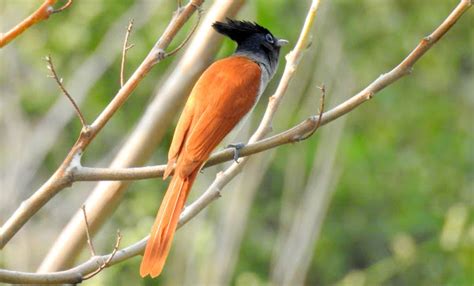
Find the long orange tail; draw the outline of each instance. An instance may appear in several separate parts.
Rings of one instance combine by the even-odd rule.
[[[140,274],[143,278],[148,275],[155,277],[161,273],[170,249],[171,245],[181,212],[183,208],[188,195],[197,173],[197,171],[186,178],[182,178],[177,173],[172,179],[164,197],[152,228],[149,240],[148,240],[140,268]]]

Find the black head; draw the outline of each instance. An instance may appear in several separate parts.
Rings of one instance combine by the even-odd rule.
[[[227,36],[238,44],[236,53],[245,55],[258,62],[264,65],[268,68],[271,75],[274,73],[278,64],[278,60],[281,46],[286,45],[288,41],[276,38],[269,30],[255,23],[247,21],[241,21],[233,20],[228,18],[226,22],[216,22],[213,24],[213,28],[220,33]]]

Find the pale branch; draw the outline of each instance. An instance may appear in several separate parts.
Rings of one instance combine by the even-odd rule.
[[[349,112],[372,97],[377,92],[388,86],[408,73],[399,70],[399,66],[410,67],[406,63],[412,64],[411,66],[429,50],[433,44],[443,36],[472,4],[471,1],[462,0],[447,18],[430,36],[433,41],[429,46],[423,41],[403,60],[401,64],[388,73],[381,76],[370,84],[363,90],[332,109],[324,113],[321,118],[321,126],[326,124]],[[94,257],[76,267],[63,271],[48,273],[35,273],[23,272],[0,269],[0,281],[7,283],[37,283],[46,284],[69,283],[78,283],[82,281],[84,276],[96,270],[98,262],[109,261],[108,266],[121,262],[137,255],[142,254],[148,238],[148,236],[140,241],[130,246],[118,251],[114,251],[115,255],[110,254],[102,256]],[[180,218],[180,227],[188,221],[194,217],[200,210],[190,211],[188,206],[184,211]],[[201,209],[214,200],[213,196],[204,196],[207,192],[197,200],[200,201],[207,201],[206,205],[201,205]],[[403,74],[400,76],[393,76],[394,71]],[[317,124],[317,119],[313,118],[315,127]]]
[[[44,20],[48,19],[50,15],[54,13],[58,13],[68,8],[72,4],[72,0],[70,0],[63,6],[55,10],[53,6],[58,0],[45,0],[41,6],[34,12],[28,17],[14,27],[6,33],[0,33],[0,48],[2,48],[24,32],[25,31],[32,26]]]
[[[162,177],[167,165],[156,165],[152,166],[125,168],[95,168],[80,166],[71,171],[70,183],[81,181],[104,181],[108,180],[115,181],[148,179],[153,178]],[[316,115],[308,118],[292,128],[272,136],[247,145],[239,150],[239,158],[245,157],[271,149],[285,144],[294,143],[307,139],[306,135],[314,131],[317,127],[321,115]],[[213,154],[206,163],[203,168],[213,166],[224,162],[233,160],[234,156],[234,152],[232,148],[227,148]]]
[[[83,128],[87,128],[87,124],[83,115],[79,107],[73,98],[64,86],[63,83],[63,79],[58,76],[53,63],[50,55],[47,55],[45,59],[47,62],[47,67],[51,72],[51,73],[50,77],[54,78],[54,79],[62,92],[68,98],[70,102],[73,106],[75,110],[77,115],[79,118]]]
[[[166,49],[179,31],[197,8],[203,4],[204,0],[191,0],[186,6],[181,9],[171,21],[163,34],[137,69],[130,78],[114,97],[111,101],[88,128],[83,128],[76,142],[69,152],[65,159],[53,175],[31,196],[26,200],[22,204],[4,224],[0,230],[0,249],[2,249],[8,242],[29,219],[63,188],[69,185],[67,177],[70,175],[70,170],[80,166],[80,160],[82,153],[88,146],[120,107],[121,107],[144,77],[148,74],[151,69],[164,58]]]
[[[124,74],[125,64],[126,54],[128,50],[134,46],[133,44],[129,45],[128,44],[128,39],[130,35],[131,31],[133,27],[133,19],[130,19],[127,28],[123,45],[122,52],[121,62],[120,77],[120,86],[123,87],[124,85]]]
[[[212,29],[211,24],[217,20],[221,20],[228,16],[233,17],[244,3],[244,0],[216,0],[210,6],[203,21],[204,25],[200,26],[191,40],[190,46],[173,68],[169,76],[160,84],[156,94],[159,94],[147,107],[133,131],[120,149],[110,165],[119,168],[143,165],[153,153],[156,147],[166,134],[166,126],[170,125],[177,112],[189,93],[190,88],[200,74],[213,60],[223,38]],[[86,244],[86,238],[83,229],[82,213],[76,212],[61,232],[39,267],[40,272],[53,272],[69,267],[68,263],[76,258],[81,250]],[[116,181],[112,182],[103,182],[97,185],[87,198],[88,214],[91,221],[91,229],[95,231],[99,229],[107,219],[123,200],[123,195],[129,182],[125,181]]]
[[[86,209],[85,205],[82,205],[81,209],[82,209],[84,219],[85,229],[87,237],[87,241],[89,248],[92,257],[97,255],[96,254],[95,248],[92,241],[89,229],[90,229],[86,211]]]

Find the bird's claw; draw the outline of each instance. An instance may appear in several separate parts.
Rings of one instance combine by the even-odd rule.
[[[233,148],[234,152],[233,156],[233,160],[237,163],[239,163],[238,160],[240,156],[240,149],[241,149],[246,146],[245,145],[244,143],[238,143],[234,144],[230,144],[225,147],[228,148]]]

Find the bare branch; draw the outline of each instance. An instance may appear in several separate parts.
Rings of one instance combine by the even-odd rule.
[[[49,55],[45,57],[48,64],[47,67],[51,72],[51,77],[54,78],[59,87],[63,93],[69,100],[73,106],[78,116],[83,127],[83,128],[87,129],[87,125],[83,115],[79,107],[75,101],[66,89],[63,84],[63,79],[58,77],[58,76],[53,63],[50,55]]]
[[[124,76],[125,60],[127,51],[135,45],[131,44],[133,45],[128,45],[128,39],[130,34],[133,27],[133,19],[130,19],[127,29],[123,45],[122,52],[121,64],[120,77],[120,84],[122,88],[124,85]]]
[[[115,113],[124,103],[144,77],[148,74],[151,69],[164,58],[164,51],[169,45],[179,31],[194,12],[199,5],[200,7],[205,0],[191,0],[176,17],[174,17],[163,34],[153,47],[141,64],[125,84],[118,92],[109,104],[100,114],[92,124],[87,129],[83,129],[78,139],[63,162],[52,176],[28,199],[24,202],[4,224],[0,230],[0,249],[2,249],[6,244],[27,221],[43,206],[62,189],[68,185],[70,171],[76,167],[80,162],[80,158],[83,152],[112,117]]]
[[[147,107],[136,127],[122,146],[110,166],[121,168],[143,165],[155,151],[156,147],[165,135],[167,128],[172,122],[181,105],[185,100],[192,85],[205,68],[212,62],[223,38],[212,29],[211,24],[217,20],[221,20],[228,16],[232,17],[243,6],[244,0],[216,0],[210,7],[203,20],[205,24],[199,26],[196,36],[192,38],[189,46],[163,84],[159,84],[158,94]],[[86,238],[83,229],[82,213],[76,212],[58,237],[38,269],[45,272],[53,272],[68,266],[63,263],[72,260],[76,257],[86,244]],[[91,221],[91,230],[98,230],[107,219],[109,213],[116,209],[123,200],[128,182],[103,182],[97,185],[87,199],[88,215]]]
[[[85,205],[82,205],[81,210],[82,208],[83,215],[84,217],[85,229],[87,237],[87,241],[89,248],[92,257],[97,255],[92,241],[89,229],[89,225],[86,212]]]
[[[41,6],[34,12],[28,17],[14,27],[9,31],[5,33],[0,34],[0,48],[2,48],[24,32],[25,31],[32,26],[44,20],[48,19],[51,14],[60,12],[68,8],[72,4],[72,0],[69,0],[64,6],[60,8],[55,10],[53,6],[58,0],[45,0]]]

